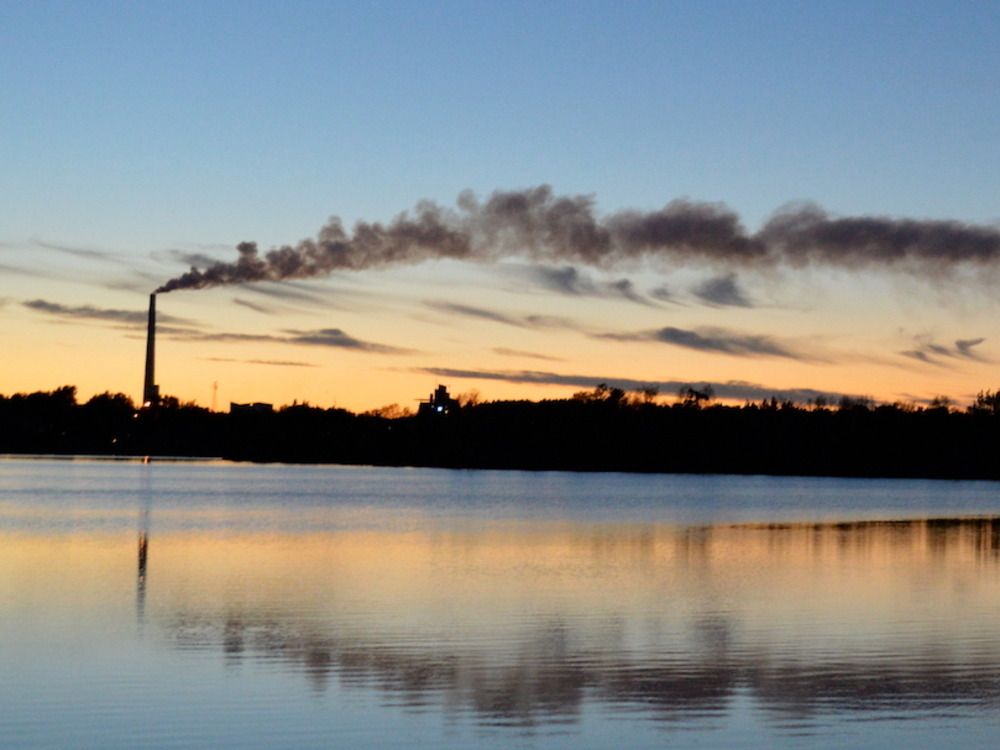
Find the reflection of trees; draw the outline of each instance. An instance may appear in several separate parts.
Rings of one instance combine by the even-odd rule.
[[[992,517],[976,518],[946,518],[911,520],[874,520],[828,523],[784,523],[746,524],[734,528],[741,530],[761,530],[769,533],[768,541],[776,548],[797,545],[798,537],[812,535],[818,546],[831,540],[842,550],[853,551],[868,549],[877,543],[889,547],[906,547],[925,537],[932,554],[939,556],[968,544],[978,558],[1000,559],[1000,518]]]
[[[669,722],[704,721],[723,715],[738,696],[746,695],[775,719],[812,720],[827,713],[888,714],[949,712],[1000,705],[1000,636],[978,635],[975,643],[953,644],[933,631],[890,633],[869,656],[855,651],[857,643],[786,644],[780,621],[767,629],[743,630],[734,615],[710,611],[691,613],[684,634],[675,633],[654,649],[630,650],[622,638],[589,640],[573,630],[574,621],[554,618],[531,625],[514,640],[502,641],[510,633],[497,632],[498,640],[448,641],[421,632],[383,635],[351,626],[350,619],[304,620],[271,608],[241,608],[214,614],[197,611],[179,611],[164,625],[175,648],[218,652],[231,662],[268,662],[303,675],[321,692],[334,680],[347,687],[376,691],[394,705],[470,713],[482,722],[525,726],[574,720],[589,703],[638,711]],[[1000,518],[818,524],[772,524],[678,530],[673,540],[673,565],[701,584],[709,567],[713,544],[739,544],[743,534],[764,534],[767,550],[782,560],[786,551],[806,547],[818,558],[831,548],[862,561],[871,550],[922,549],[933,559],[948,555],[995,563],[998,559]],[[587,539],[595,554],[603,556],[623,538],[612,535]],[[635,548],[649,552],[649,537],[628,536]]]
[[[951,657],[945,647],[923,648],[917,658],[905,651],[866,661],[851,654],[828,654],[818,663],[766,654],[763,650],[734,653],[713,648],[661,663],[642,663],[617,654],[574,651],[545,655],[539,645],[550,636],[542,632],[519,652],[500,662],[458,650],[412,651],[357,639],[342,639],[294,629],[290,624],[264,617],[230,614],[221,622],[189,616],[178,617],[170,626],[175,645],[182,649],[222,651],[228,659],[277,662],[308,677],[318,691],[325,689],[330,679],[338,679],[342,685],[377,690],[395,705],[418,707],[439,704],[474,713],[480,720],[527,726],[576,717],[588,699],[613,705],[638,707],[663,720],[705,719],[723,713],[738,690],[747,691],[760,706],[789,716],[810,717],[825,712],[922,712],[976,706],[1000,706],[1000,653],[994,651],[972,664]]]

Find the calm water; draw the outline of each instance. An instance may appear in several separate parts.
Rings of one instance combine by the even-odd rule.
[[[18,748],[594,747],[996,747],[1000,742],[1000,485],[990,483],[660,476],[0,459],[0,747]]]

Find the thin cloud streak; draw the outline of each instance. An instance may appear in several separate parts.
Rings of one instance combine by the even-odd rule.
[[[233,298],[232,302],[237,305],[244,307],[258,313],[268,315],[272,315],[276,314],[277,310],[273,308],[262,305],[240,298]]]
[[[658,307],[657,303],[639,293],[631,280],[624,278],[608,282],[598,282],[579,269],[573,266],[554,267],[541,265],[506,264],[500,268],[503,272],[546,290],[563,295],[621,299],[652,307]]]
[[[742,333],[723,328],[709,327],[686,329],[669,326],[654,330],[631,333],[609,333],[593,334],[594,338],[631,342],[641,342],[645,341],[658,342],[703,352],[724,354],[732,356],[751,357],[774,357],[791,359],[799,361],[824,361],[817,356],[796,350],[790,345],[767,335]]]
[[[986,341],[983,337],[956,340],[953,346],[939,344],[925,336],[917,336],[916,340],[917,344],[915,348],[898,352],[900,355],[935,367],[950,368],[956,361],[990,362],[974,349]]]
[[[538,353],[522,350],[503,347],[495,347],[492,351],[498,355],[511,357],[533,359],[537,360],[554,362],[565,361],[560,358]]]
[[[194,266],[205,267],[220,262],[219,258],[213,256],[203,252],[182,250],[174,248],[155,251],[151,253],[151,257],[155,260],[167,263],[179,263],[188,266]],[[230,248],[222,247],[218,249],[228,252]]]
[[[67,320],[92,320],[140,326],[146,325],[148,317],[148,310],[126,310],[99,308],[90,305],[76,306],[68,306],[40,299],[36,299],[21,302],[23,307]],[[189,320],[163,313],[158,313],[158,321],[174,324],[191,324]]]
[[[189,328],[167,327],[158,327],[158,331],[161,335],[172,339],[199,342],[232,343],[271,343],[316,346],[358,351],[376,354],[414,354],[415,350],[391,346],[357,339],[338,328],[330,328],[311,330],[300,330],[290,329],[283,332],[287,335],[237,333],[233,332],[207,332]]]
[[[528,322],[500,312],[483,308],[438,300],[430,300],[423,303],[426,307],[441,313],[485,320],[521,328],[530,326]]]
[[[339,328],[327,328],[310,331],[299,331],[291,330],[287,331],[291,336],[286,342],[290,343],[358,350],[370,353],[385,354],[407,354],[414,353],[412,349],[407,349],[359,340],[349,335]]]
[[[107,261],[122,264],[129,264],[125,257],[121,254],[106,250],[75,246],[47,241],[35,238],[31,241],[33,245],[44,249],[51,250],[90,260]]]
[[[242,359],[218,357],[204,357],[200,360],[207,361],[225,363],[253,364],[260,365],[288,367],[318,367],[318,365],[312,363],[296,361],[280,360]]]
[[[58,273],[9,265],[10,264],[0,264],[0,273],[10,274],[35,278],[51,280],[65,280],[69,278],[67,275]]]
[[[518,328],[548,329],[581,331],[584,327],[569,318],[539,314],[532,314],[522,315],[503,312],[481,307],[436,300],[430,300],[423,303],[427,307],[438,312],[494,322]]]

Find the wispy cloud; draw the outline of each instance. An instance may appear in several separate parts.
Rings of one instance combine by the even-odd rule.
[[[572,319],[561,316],[555,316],[540,314],[531,314],[524,317],[525,321],[533,327],[548,329],[558,329],[582,331],[585,328],[580,324]]]
[[[289,282],[264,282],[245,288],[248,292],[285,301],[291,301],[322,306],[328,306],[329,302],[324,296],[311,289],[303,289],[293,285]]]
[[[661,285],[649,291],[649,296],[658,301],[663,302],[676,303],[677,301],[674,293],[670,288],[665,285]]]
[[[609,293],[607,296],[617,296],[635,303],[651,307],[659,307],[651,300],[637,291],[632,281],[625,278],[623,278],[606,284],[606,288]]]
[[[75,306],[68,306],[40,299],[35,299],[22,302],[23,306],[29,309],[63,319],[74,320],[90,320],[140,326],[147,323],[148,310],[125,310],[106,308],[99,308],[91,305]],[[160,312],[157,316],[159,322],[175,324],[190,324],[189,320]]]
[[[271,315],[277,312],[276,308],[263,305],[241,298],[233,298],[233,303],[244,307],[259,313],[264,314]]]
[[[952,346],[939,344],[927,336],[915,336],[916,346],[912,349],[900,351],[900,355],[923,363],[940,367],[950,367],[953,362],[960,360],[982,362],[989,362],[975,349],[987,340],[982,337],[956,340]]]
[[[499,355],[513,357],[555,362],[562,361],[560,358],[538,353],[522,350],[503,347],[496,347],[492,351]]]
[[[820,397],[833,404],[845,395],[858,399],[857,395],[806,388],[777,388],[746,381],[734,380],[721,382],[667,380],[659,381],[639,380],[614,376],[567,374],[528,370],[472,370],[449,368],[426,367],[413,369],[414,372],[446,378],[499,381],[520,384],[563,386],[590,388],[602,383],[629,391],[656,388],[663,394],[672,394],[690,386],[700,387],[709,386],[719,399],[760,401],[774,397],[779,400],[805,403]]]
[[[38,247],[90,260],[105,261],[131,264],[123,254],[103,249],[53,242],[33,237],[32,244]]]
[[[568,318],[541,314],[521,314],[504,312],[486,308],[437,300],[430,300],[423,303],[427,307],[440,313],[490,321],[510,326],[521,328],[582,330],[581,325]]]
[[[652,339],[669,344],[702,351],[715,352],[739,356],[770,356],[797,359],[807,358],[769,336],[757,334],[745,334],[720,328],[706,328],[695,330],[690,330],[673,327],[665,327],[653,332]]]
[[[157,332],[159,336],[178,340],[223,343],[290,343],[290,338],[269,334],[253,334],[229,332],[205,331],[191,328],[171,326],[165,326],[157,325]]]
[[[204,252],[192,251],[171,248],[169,249],[154,251],[151,255],[155,260],[181,264],[189,266],[205,267],[217,262],[219,262],[219,258],[214,257]],[[232,252],[230,248],[224,246],[220,248],[228,252]]]
[[[404,354],[413,353],[413,350],[364,341],[354,338],[338,328],[327,328],[318,330],[306,331],[289,330],[290,337],[288,343],[349,349],[382,354]]]
[[[263,301],[286,303],[289,312],[313,309],[350,311],[355,312],[376,307],[381,308],[384,299],[370,292],[347,287],[331,288],[329,281],[322,287],[318,287],[316,282],[298,282],[288,280],[273,282],[259,282],[241,287],[240,292],[240,304],[254,304],[257,296]],[[272,314],[280,314],[286,310],[272,307]]]
[[[629,279],[623,278],[611,281],[597,281],[590,275],[576,267],[571,265],[557,267],[541,265],[505,264],[500,269],[506,273],[540,288],[563,295],[611,298],[618,298],[648,306],[656,306],[655,302],[640,293]]]
[[[706,304],[717,307],[740,307],[749,308],[754,306],[749,297],[740,286],[734,273],[730,273],[710,278],[695,286],[691,291],[699,299]]]
[[[205,357],[200,359],[205,361],[229,363],[251,364],[272,366],[289,367],[317,367],[318,365],[306,362],[282,360],[241,359],[218,357]]]
[[[289,329],[283,332],[285,335],[205,331],[189,328],[167,327],[158,327],[158,332],[162,335],[173,339],[202,342],[231,343],[266,343],[293,344],[344,349],[377,354],[406,354],[415,353],[413,350],[357,339],[338,328],[330,328],[311,330],[303,330]]]
[[[767,335],[742,333],[723,328],[707,327],[692,329],[685,329],[674,327],[665,327],[660,329],[630,333],[611,333],[593,334],[597,338],[621,341],[655,341],[703,352],[718,353],[734,356],[751,357],[767,356],[806,361],[817,361],[821,359],[815,355],[796,350],[792,345]]]
[[[27,268],[5,264],[0,264],[0,273],[36,278],[58,280],[62,280],[68,278],[66,274],[52,272],[47,270],[43,270]]]
[[[429,300],[422,303],[427,307],[438,312],[465,317],[481,319],[516,327],[527,327],[531,324],[524,318],[520,318],[497,311],[479,307],[438,300]]]
[[[970,339],[960,339],[955,341],[955,350],[960,357],[985,361],[977,352],[973,351],[973,348],[983,343],[986,339],[981,337]]]

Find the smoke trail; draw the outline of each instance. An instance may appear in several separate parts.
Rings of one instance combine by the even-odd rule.
[[[387,224],[358,222],[349,234],[338,217],[330,220],[316,238],[260,253],[255,243],[240,243],[237,261],[194,268],[160,287],[157,292],[251,282],[322,276],[336,270],[355,270],[420,262],[434,257],[487,262],[511,255],[546,262],[574,262],[607,269],[627,260],[658,258],[675,261],[755,266],[816,264],[847,268],[874,267],[898,268],[917,273],[939,273],[961,265],[992,266],[1000,262],[1000,227],[957,222],[869,217],[832,217],[814,205],[799,205],[779,211],[756,233],[747,233],[738,215],[724,205],[676,200],[653,212],[623,211],[600,218],[590,196],[556,196],[548,185],[517,191],[496,191],[482,202],[470,192],[461,193],[453,209],[425,201]]]

